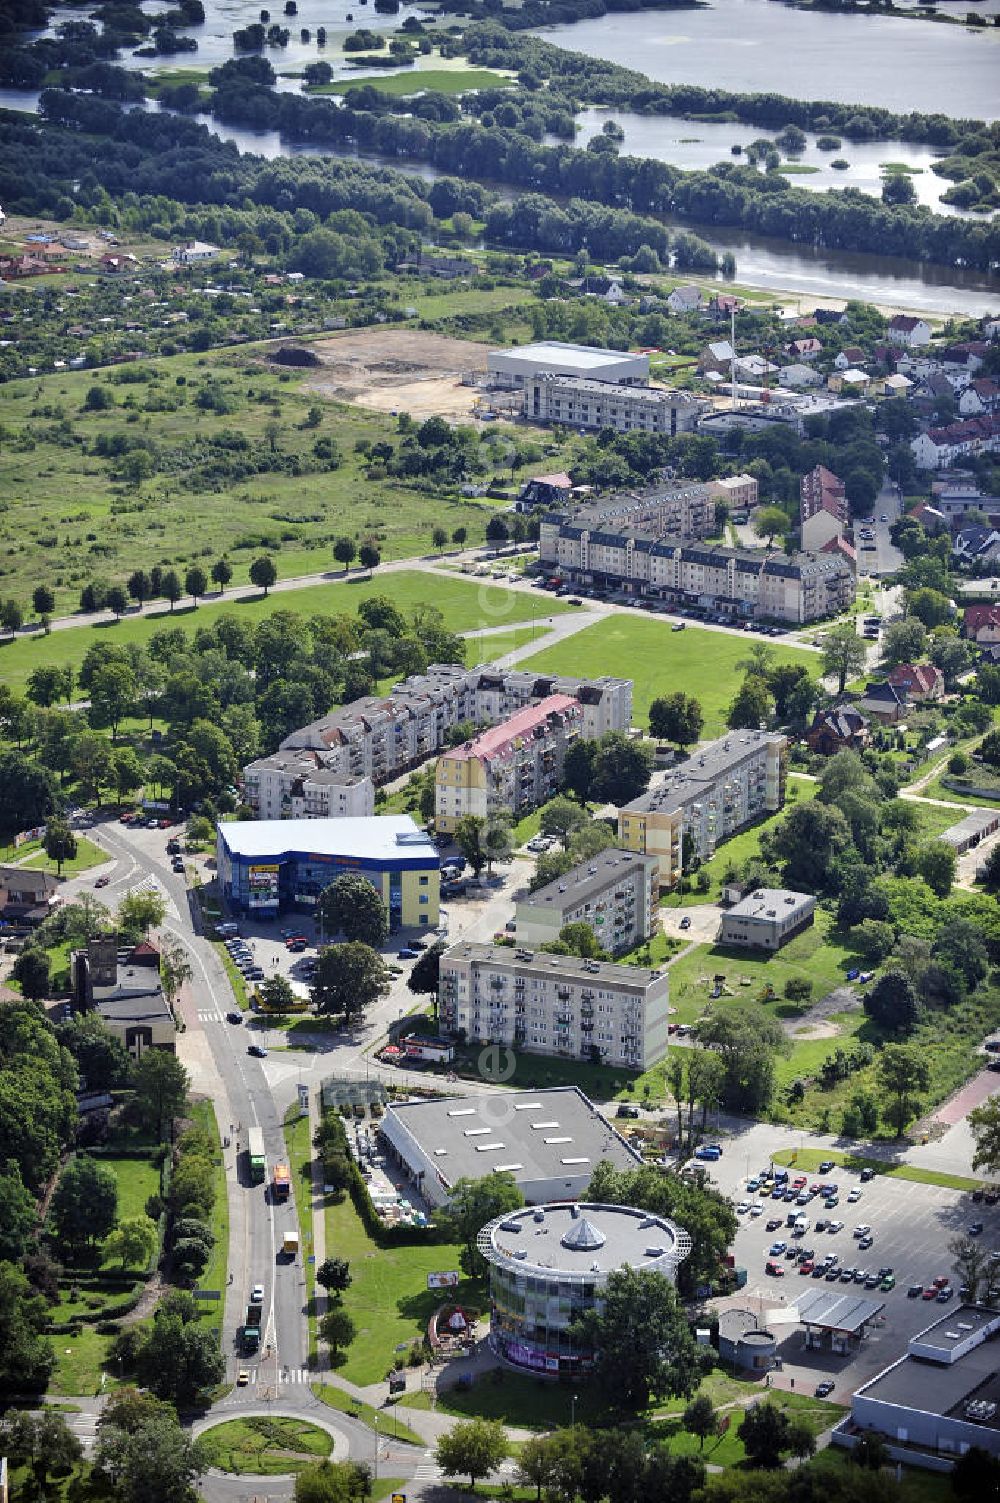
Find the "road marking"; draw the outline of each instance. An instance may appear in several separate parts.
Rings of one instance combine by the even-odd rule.
[[[283,1371],[279,1376],[279,1382],[284,1383],[309,1383],[311,1380],[311,1374],[309,1368],[299,1368],[297,1369]]]

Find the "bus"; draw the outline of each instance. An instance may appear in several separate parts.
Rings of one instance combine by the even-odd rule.
[[[250,1128],[248,1142],[248,1154],[250,1170],[251,1183],[262,1183],[266,1177],[266,1160],[262,1130],[258,1128]]]
[[[288,1201],[290,1189],[290,1173],[288,1165],[279,1163],[274,1166],[272,1178],[272,1197],[275,1202]]]

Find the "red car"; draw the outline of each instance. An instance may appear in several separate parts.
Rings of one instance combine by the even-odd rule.
[[[799,1263],[798,1270],[800,1275],[811,1275],[815,1265],[813,1260],[805,1260]]]
[[[932,1285],[924,1289],[921,1297],[925,1301],[929,1301],[936,1298],[938,1291],[937,1287]]]
[[[807,1182],[806,1177],[801,1175],[796,1177],[792,1180],[792,1188],[798,1191],[801,1191],[805,1187]]]

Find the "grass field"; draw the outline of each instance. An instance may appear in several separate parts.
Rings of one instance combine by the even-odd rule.
[[[371,86],[382,92],[396,96],[406,96],[424,92],[459,94],[484,89],[510,87],[514,80],[492,70],[475,68],[457,69],[428,68],[424,69],[411,69],[401,73],[385,76],[378,74],[366,74],[334,81],[328,84],[306,87],[304,92],[310,95],[336,94],[342,95],[352,88]]]
[[[380,1435],[411,1444],[423,1446],[425,1442],[422,1436],[405,1424],[405,1420],[399,1418],[399,1402],[388,1403],[380,1409],[356,1399],[342,1389],[329,1384],[317,1383],[311,1385],[313,1393],[321,1402],[334,1409],[351,1415]]]
[[[0,389],[0,423],[8,436],[0,464],[7,542],[0,560],[0,592],[28,604],[33,587],[43,582],[55,590],[57,614],[76,607],[82,585],[94,577],[124,580],[132,569],[157,564],[181,570],[228,552],[238,579],[259,552],[271,551],[285,576],[325,568],[336,536],[375,537],[385,560],[414,555],[429,547],[433,526],[466,527],[472,542],[482,538],[492,504],[451,492],[428,496],[401,479],[371,480],[359,445],[397,440],[396,422],[390,415],[319,397],[303,387],[311,373],[282,374],[264,365],[259,348],[238,351],[153,358],[143,364],[152,381],[122,388],[106,371],[63,372],[46,383],[43,406],[36,380],[13,380]],[[289,467],[218,482],[207,469],[205,443],[236,431],[256,446],[274,444]],[[404,293],[422,316],[432,319],[532,302],[530,289],[465,289],[453,295],[415,285]],[[121,438],[129,421],[140,422],[144,440],[155,446],[159,471],[136,484],[122,478],[95,445]],[[342,459],[337,469],[317,469],[312,450],[318,438],[335,438]],[[95,385],[115,398],[106,411],[85,410],[86,393]],[[197,402],[207,388],[222,394],[226,411],[206,409]]]
[[[315,1362],[318,1350],[317,1342],[315,1302],[315,1263],[313,1259],[312,1158],[308,1115],[301,1115],[297,1106],[289,1109],[285,1119],[284,1130],[300,1234],[300,1251],[305,1271],[310,1364]]]
[[[199,1289],[219,1291],[220,1299],[202,1302],[200,1322],[221,1330],[228,1270],[229,1223],[228,1190],[215,1109],[210,1099],[192,1103],[191,1115],[195,1122],[213,1137],[219,1146],[215,1170],[215,1198],[211,1219],[211,1228],[215,1237],[215,1242],[205,1269],[198,1281]]]
[[[799,1169],[810,1173],[818,1170],[820,1163],[830,1160],[854,1173],[869,1167],[877,1175],[969,1192],[982,1186],[983,1181],[967,1176],[951,1174],[905,1163],[895,1163],[862,1155],[823,1149],[800,1148],[796,1150],[780,1150],[772,1155],[774,1161],[789,1166],[795,1164]]]
[[[674,633],[665,622],[615,614],[604,619],[525,661],[522,667],[566,674],[606,673],[634,679],[633,717],[636,723],[645,723],[650,701],[658,695],[679,690],[697,697],[704,712],[704,737],[721,734],[728,709],[742,678],[737,663],[746,657],[753,642],[726,633],[710,632],[689,626],[686,631]],[[814,675],[820,672],[820,655],[797,648],[774,646],[774,663],[803,663]]]
[[[63,863],[62,876],[66,878],[77,875],[91,868],[108,862],[110,858],[104,851],[84,836],[77,835],[77,852],[73,858]],[[0,861],[12,860],[14,864],[53,873],[57,872],[56,863],[46,855],[40,844],[36,842],[19,848],[8,847],[0,853]]]
[[[426,1275],[433,1271],[459,1268],[460,1248],[450,1243],[378,1248],[368,1235],[349,1197],[342,1202],[326,1208],[326,1246],[329,1254],[345,1257],[351,1265],[352,1283],[344,1296],[344,1307],[356,1322],[357,1333],[339,1373],[350,1381],[363,1385],[381,1380],[398,1359],[395,1347],[421,1339],[431,1315],[441,1301],[440,1293],[426,1289]],[[482,1286],[463,1277],[454,1296],[464,1309],[482,1309],[486,1302]]]
[[[114,1385],[106,1382],[102,1390],[103,1363],[106,1357],[110,1338],[96,1333],[93,1325],[81,1325],[78,1335],[55,1335],[50,1338],[57,1359],[47,1392],[51,1395],[92,1396]],[[54,1310],[57,1319],[59,1310]]]
[[[324,1429],[301,1420],[278,1416],[254,1416],[225,1422],[204,1432],[198,1440],[208,1465],[230,1474],[272,1475],[295,1474],[331,1454],[334,1440]]]
[[[10,688],[23,688],[30,673],[38,666],[67,665],[78,667],[94,641],[147,643],[152,635],[172,623],[194,632],[198,627],[208,626],[222,614],[235,613],[244,621],[256,622],[278,611],[335,614],[356,611],[359,602],[374,595],[387,595],[405,613],[430,599],[444,614],[446,627],[461,633],[516,623],[530,623],[538,611],[538,602],[528,593],[508,590],[498,584],[436,574],[431,577],[413,570],[398,570],[369,578],[357,572],[344,581],[335,576],[329,582],[263,596],[249,586],[245,598],[170,611],[166,608],[106,625],[88,625],[83,617],[79,626],[45,635],[24,636],[0,646],[0,677]],[[570,608],[559,601],[545,601],[546,615],[558,614]],[[470,647],[470,662],[476,659]]]

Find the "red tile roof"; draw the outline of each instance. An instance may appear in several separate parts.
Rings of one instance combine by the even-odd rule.
[[[449,759],[464,760],[493,757],[503,752],[517,739],[527,735],[540,726],[544,725],[550,715],[577,707],[577,702],[573,697],[563,694],[552,694],[536,704],[525,707],[500,724],[485,731],[460,747],[454,749],[445,754]]]

